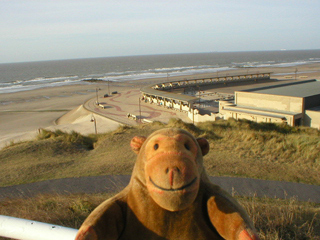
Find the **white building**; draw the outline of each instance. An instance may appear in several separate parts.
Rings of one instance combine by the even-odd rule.
[[[225,119],[229,118],[242,119],[246,119],[258,122],[284,122],[291,126],[298,126],[302,125],[320,129],[320,81],[314,80],[308,80],[278,85],[239,91],[235,91],[235,98],[234,103],[226,102],[220,102],[219,113],[223,115]]]

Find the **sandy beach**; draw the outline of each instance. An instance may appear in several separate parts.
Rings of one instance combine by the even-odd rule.
[[[103,95],[111,91],[116,91],[122,94],[122,98],[128,97],[134,98],[139,95],[139,89],[147,84],[184,79],[191,79],[220,76],[264,72],[272,72],[271,77],[281,80],[297,80],[320,79],[320,63],[311,63],[302,65],[287,67],[274,67],[248,68],[238,69],[216,73],[174,77],[158,79],[149,79],[121,82],[112,82],[109,89],[107,83],[95,83],[89,84],[54,87],[21,92],[0,94],[0,149],[13,142],[16,142],[33,139],[37,134],[39,128],[58,129],[65,131],[76,131],[85,134],[95,133],[95,128],[93,122],[90,122],[93,116],[96,120],[98,132],[104,132],[116,129],[120,124],[117,120],[115,112],[109,112],[115,116],[109,119],[98,114],[93,114],[81,106],[89,100],[96,98],[97,88],[99,101],[101,101]],[[106,98],[106,103],[111,105],[111,100],[115,111],[117,110],[116,105],[120,106],[124,112],[131,108],[127,103],[121,102],[120,98],[116,99],[110,99]],[[180,117],[177,115],[168,113],[163,117]],[[148,117],[154,116],[156,121],[159,115],[153,114]],[[144,114],[148,114],[146,109]],[[133,110],[136,113],[138,109]]]

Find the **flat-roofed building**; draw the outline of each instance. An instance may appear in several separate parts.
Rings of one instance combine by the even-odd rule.
[[[306,81],[302,81],[278,85],[239,91],[235,91],[235,99],[233,103],[224,101],[220,102],[219,113],[223,114],[225,119],[229,118],[242,119],[246,119],[259,122],[285,122],[289,125],[294,126],[304,125],[320,129],[320,81],[314,80],[308,80]]]
[[[156,104],[164,107],[173,109],[187,112],[191,109],[193,108],[193,104],[197,101],[198,98],[191,96],[163,91],[154,89],[153,86],[147,86],[142,88],[141,87],[142,99],[143,101]]]
[[[194,79],[173,81],[161,83],[145,86],[141,88],[142,98],[143,101],[156,104],[164,107],[182,111],[192,113],[192,118],[194,118],[194,113],[199,113],[199,109],[195,109],[195,104],[198,100],[200,103],[200,99],[196,97],[183,94],[178,94],[170,91],[173,89],[182,89],[188,87],[200,89],[200,87],[217,86],[221,84],[225,85],[246,82],[255,82],[263,80],[270,80],[270,74],[272,74],[268,72],[266,73],[254,73],[238,75],[225,76]]]

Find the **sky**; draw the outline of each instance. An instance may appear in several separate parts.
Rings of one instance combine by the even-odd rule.
[[[320,0],[314,0],[169,0],[22,0],[0,0],[0,63],[82,58],[158,54],[237,51],[249,51],[320,49]]]

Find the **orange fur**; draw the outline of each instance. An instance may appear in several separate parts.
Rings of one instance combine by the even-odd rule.
[[[254,227],[244,210],[230,195],[209,181],[203,166],[203,156],[209,152],[209,144],[204,138],[196,139],[189,133],[180,129],[163,129],[151,134],[148,138],[142,137],[134,137],[131,142],[132,149],[138,156],[129,185],[113,198],[107,200],[95,209],[84,222],[78,233],[77,240],[124,239],[181,239],[185,240],[198,239],[258,240]]]

